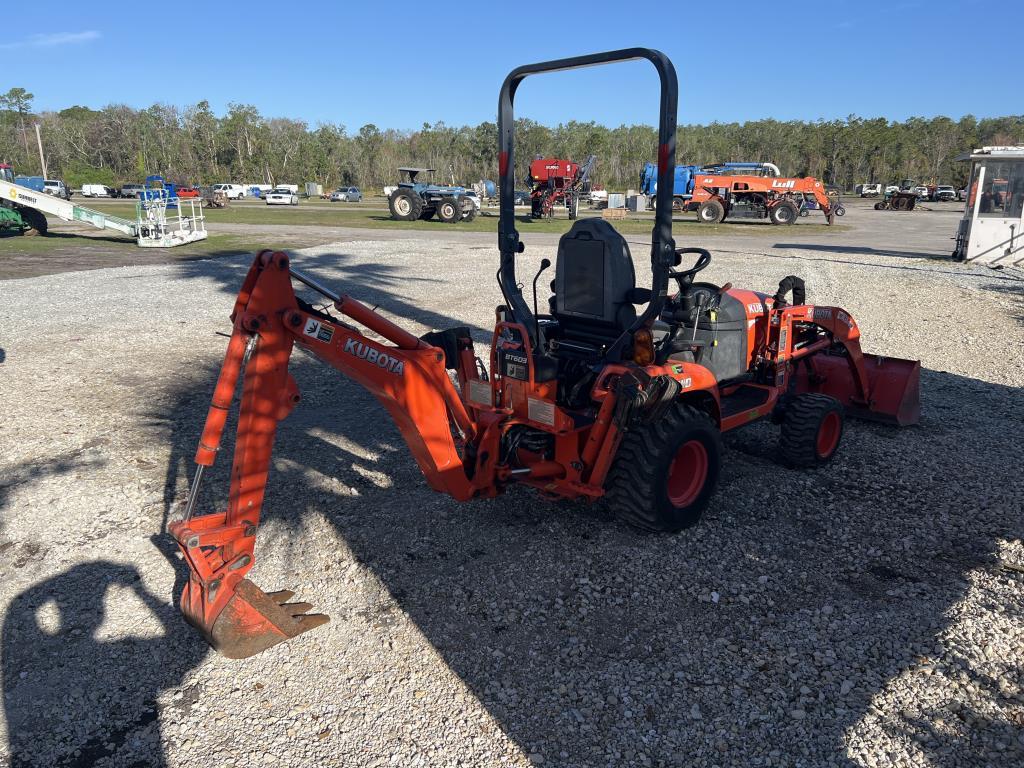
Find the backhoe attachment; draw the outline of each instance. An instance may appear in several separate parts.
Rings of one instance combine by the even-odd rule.
[[[358,302],[332,293],[290,267],[286,253],[263,251],[256,257],[236,301],[232,318],[234,327],[195,458],[197,467],[183,518],[168,526],[189,565],[190,576],[180,601],[183,613],[217,651],[230,658],[244,658],[328,622],[328,616],[308,613],[310,604],[291,601],[292,591],[264,592],[245,577],[254,564],[254,550],[277,425],[299,401],[298,387],[288,371],[289,358],[296,343],[366,387],[391,412],[432,488],[465,500],[479,493],[469,481],[453,437],[453,432],[472,438],[476,430],[446,372],[444,352],[413,336]],[[204,470],[213,465],[240,377],[242,384],[227,511],[212,514],[194,515]],[[370,340],[355,328],[298,301],[291,284],[293,276],[332,300],[335,308],[396,345],[391,346]]]

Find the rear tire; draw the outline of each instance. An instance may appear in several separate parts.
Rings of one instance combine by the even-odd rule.
[[[443,197],[437,207],[437,213],[438,217],[442,222],[452,224],[457,223],[463,216],[461,201],[453,197]]]
[[[400,188],[393,191],[389,197],[389,209],[393,219],[403,221],[416,221],[420,216],[423,210],[423,201],[412,189]]]
[[[30,228],[24,233],[29,236],[40,235],[46,235],[48,230],[48,222],[44,214],[37,210],[32,208],[20,208],[18,211],[24,221]]]
[[[714,224],[718,224],[724,219],[725,213],[724,207],[721,202],[716,199],[712,199],[701,203],[697,211],[698,220],[703,223]]]
[[[675,532],[696,524],[713,496],[720,472],[722,449],[718,427],[704,411],[676,402],[658,422],[640,425],[625,434],[605,484],[607,503],[615,514],[626,523],[648,531]]]
[[[792,225],[798,217],[799,212],[795,205],[789,201],[784,201],[770,209],[768,218],[772,224],[783,225]]]
[[[840,444],[844,423],[844,411],[839,401],[830,396],[816,393],[805,393],[796,396],[786,405],[783,413],[779,447],[783,462],[794,468],[810,468],[828,463],[834,456]]]
[[[574,195],[570,198],[568,205],[568,216],[570,220],[574,220],[578,218],[579,200],[578,196]]]

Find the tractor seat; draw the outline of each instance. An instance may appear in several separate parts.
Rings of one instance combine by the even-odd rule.
[[[558,324],[557,338],[551,350],[561,355],[591,357],[600,354],[602,349],[616,340],[637,319],[633,301],[636,297],[634,268],[627,242],[609,223],[601,219],[578,219],[566,234],[560,238],[556,259],[556,272],[552,287],[554,294],[550,301],[552,315]]]

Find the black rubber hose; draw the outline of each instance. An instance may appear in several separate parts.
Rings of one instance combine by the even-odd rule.
[[[805,303],[806,299],[806,291],[804,279],[793,275],[789,275],[782,279],[779,284],[778,290],[774,298],[775,307],[780,307],[786,304],[785,298],[788,293],[792,292],[792,305],[801,305]]]

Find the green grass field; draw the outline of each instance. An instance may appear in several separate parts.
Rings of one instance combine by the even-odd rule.
[[[269,206],[257,203],[234,204],[227,209],[207,209],[205,213],[208,223],[251,224],[293,226],[330,226],[372,229],[403,229],[429,231],[448,231],[497,232],[498,210],[486,210],[473,221],[448,224],[436,220],[408,222],[392,220],[385,208],[341,205],[326,209],[329,204],[317,199],[295,206]],[[709,225],[697,222],[694,214],[683,214],[673,218],[674,233],[689,232],[712,235],[725,233],[777,237],[779,229],[768,224],[748,223]],[[572,222],[566,217],[550,219],[533,219],[528,215],[517,215],[517,226],[522,235],[530,232],[561,234],[569,229]],[[648,234],[653,227],[653,214],[630,214],[626,218],[612,220],[613,226],[623,234]],[[135,218],[135,207],[129,203],[110,203],[98,208],[104,212],[127,218]],[[819,214],[794,225],[799,229],[812,228],[814,232],[825,228],[824,217]],[[846,227],[835,225],[829,230],[842,231]]]

